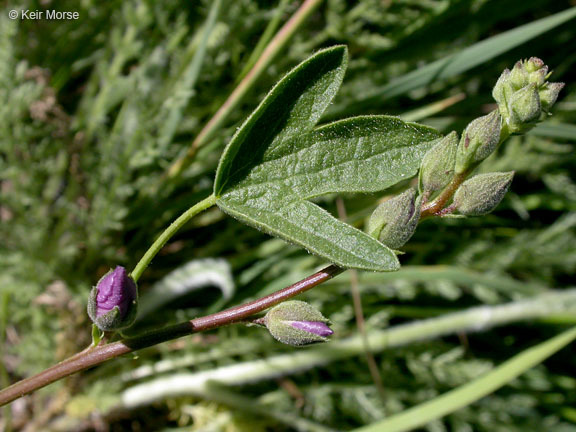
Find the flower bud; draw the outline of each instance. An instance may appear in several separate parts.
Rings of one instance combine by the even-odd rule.
[[[405,244],[413,234],[417,226],[420,216],[420,206],[421,198],[416,196],[416,191],[413,189],[408,189],[407,191],[386,201],[378,206],[372,214],[367,224],[367,230],[368,234],[377,239],[385,245],[393,249],[399,248]]]
[[[501,125],[501,117],[498,110],[494,110],[489,114],[473,120],[466,128],[460,141],[456,155],[455,172],[461,173],[474,167],[489,156],[497,147],[500,141]]]
[[[508,104],[510,113],[510,125],[518,125],[522,130],[526,130],[529,124],[535,124],[539,119],[542,112],[541,108],[539,92],[536,84],[529,84],[512,95]]]
[[[328,341],[327,337],[334,333],[329,327],[330,321],[326,318],[316,309],[305,302],[301,301],[286,301],[272,308],[266,315],[263,321],[272,336],[277,340],[282,343],[294,346],[301,346]]]
[[[111,331],[116,330],[130,326],[134,321],[136,317],[137,307],[137,287],[135,282],[127,273],[124,267],[118,266],[113,270],[111,270],[101,278],[97,285],[92,289],[88,303],[88,313],[95,325],[103,331]]]
[[[441,139],[425,155],[422,161],[419,176],[420,191],[428,194],[442,189],[449,183],[453,176],[456,155],[456,151],[458,144],[458,136],[456,132],[452,132]]]
[[[541,59],[533,57],[525,61],[520,61],[516,63],[512,71],[505,70],[500,77],[493,90],[492,95],[497,102],[505,125],[509,133],[523,133],[533,128],[536,123],[544,118],[543,114],[548,113],[555,102],[562,87],[563,83],[553,83],[546,81],[550,74],[548,68]]]
[[[493,98],[500,103],[500,101],[507,101],[513,92],[513,90],[509,84],[511,71],[509,69],[505,69],[502,73],[494,87],[492,93]],[[504,106],[499,106],[502,115],[507,114],[507,107],[504,103]]]
[[[530,74],[526,69],[522,60],[516,62],[510,74],[509,79],[509,83],[513,88],[518,89],[523,87],[529,82]]]
[[[458,212],[464,215],[473,216],[484,215],[494,210],[501,201],[506,193],[512,181],[514,172],[507,172],[503,173],[497,173],[479,174],[467,180],[459,187],[454,196],[453,205]]]
[[[524,66],[528,74],[532,75],[535,73],[540,73],[545,77],[548,73],[548,68],[542,60],[536,57],[532,57],[526,61]]]
[[[548,113],[557,100],[559,93],[563,88],[566,84],[558,82],[559,83],[547,83],[546,86],[541,89],[539,94],[540,96],[541,107],[543,112]]]

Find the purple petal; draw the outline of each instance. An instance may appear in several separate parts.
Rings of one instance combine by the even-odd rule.
[[[102,316],[118,306],[120,311],[120,315],[124,316],[127,312],[131,303],[135,300],[137,291],[135,283],[127,274],[125,268],[118,266],[115,270],[105,275],[97,285],[98,290],[97,299],[97,316]]]
[[[324,337],[330,336],[334,333],[326,324],[322,322],[308,321],[291,321],[290,325],[298,329]]]

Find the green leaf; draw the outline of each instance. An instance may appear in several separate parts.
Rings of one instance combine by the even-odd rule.
[[[366,234],[338,220],[321,208],[306,200],[323,194],[335,192],[375,192],[386,188],[415,174],[422,158],[430,146],[430,141],[438,137],[438,133],[431,128],[404,122],[397,118],[385,116],[372,116],[352,118],[312,129],[336,93],[342,81],[347,59],[345,47],[335,47],[320,52],[303,62],[282,79],[237,132],[224,152],[216,176],[214,191],[218,206],[225,212],[250,225],[299,245],[339,266],[379,271],[397,270],[399,266],[397,258],[391,250]]]
[[[319,52],[300,64],[281,80],[271,91],[235,134],[223,153],[217,170],[214,187],[215,197],[221,195],[230,182],[237,181],[247,175],[258,162],[258,158],[272,158],[283,151],[290,143],[291,139],[312,129],[337,92],[342,82],[347,63],[347,47],[337,46]]]
[[[576,328],[572,328],[552,338],[522,352],[504,363],[485,375],[429,401],[384,420],[355,430],[355,432],[377,432],[381,431],[394,432],[402,432],[412,430],[451,413],[472,403],[504,386],[520,375],[543,361],[576,339]]]
[[[159,134],[158,141],[161,148],[165,150],[174,137],[181,122],[186,107],[189,103],[194,94],[194,89],[203,64],[206,57],[206,53],[210,38],[217,23],[222,0],[214,0],[212,4],[203,28],[191,43],[195,50],[194,54],[189,64],[185,65],[174,84],[170,89],[170,94],[166,96],[166,103],[162,106],[162,110],[160,114],[163,118],[162,124]]]

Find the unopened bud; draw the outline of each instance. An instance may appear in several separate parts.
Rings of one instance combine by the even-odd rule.
[[[539,119],[542,111],[541,109],[539,92],[536,84],[529,84],[512,95],[509,102],[510,119],[509,124],[514,133],[518,130],[527,131],[530,126],[535,124]]]
[[[500,77],[493,90],[492,94],[497,103],[508,133],[523,133],[533,128],[535,124],[545,118],[542,114],[548,113],[555,102],[562,87],[563,83],[553,83],[546,81],[550,74],[548,68],[541,59],[533,57],[527,60],[517,62],[512,70],[505,70]]]
[[[559,93],[563,88],[566,84],[559,82],[555,83],[547,83],[545,87],[541,89],[539,94],[540,96],[541,107],[543,112],[548,113],[557,100]]]
[[[502,73],[495,85],[493,89],[492,94],[493,98],[499,103],[500,111],[503,116],[507,114],[507,104],[500,104],[500,101],[507,101],[514,90],[511,87],[509,83],[511,71],[509,69],[505,69]]]
[[[544,76],[546,76],[548,72],[548,68],[545,64],[544,61],[539,58],[535,57],[530,57],[525,63],[525,68],[528,73],[531,74],[535,72],[539,73],[543,72]]]
[[[305,302],[301,301],[286,301],[274,307],[268,312],[263,320],[270,334],[277,340],[282,343],[294,346],[301,346],[328,341],[327,337],[334,333],[330,328],[330,321],[326,318],[316,309]]]
[[[369,235],[376,238],[385,245],[393,249],[401,248],[412,236],[417,226],[420,216],[420,206],[421,198],[416,196],[416,191],[413,189],[408,189],[407,191],[386,201],[378,206],[372,214],[367,224],[367,231]]]
[[[130,326],[135,320],[137,309],[137,287],[135,282],[127,273],[124,267],[118,266],[113,270],[111,270],[101,278],[97,285],[92,289],[88,303],[88,314],[96,326],[104,331],[111,331],[116,330]]]
[[[521,60],[516,62],[510,74],[509,79],[509,83],[513,88],[518,89],[524,87],[529,81],[529,74],[524,65],[524,62]]]
[[[496,173],[480,174],[473,177],[466,181],[459,187],[454,196],[453,205],[458,212],[464,215],[471,216],[475,216],[487,214],[494,210],[501,201],[506,193],[513,179],[514,172],[507,172],[503,173]]]
[[[528,83],[535,84],[539,88],[544,84],[546,79],[548,75],[548,68],[540,58],[533,57],[525,62],[525,68],[528,74]]]
[[[428,194],[442,189],[449,183],[453,176],[456,157],[456,152],[458,144],[458,136],[456,132],[452,132],[441,139],[425,155],[422,161],[419,176],[420,191]]]
[[[489,156],[497,147],[500,141],[501,125],[501,117],[498,110],[494,110],[489,114],[473,120],[466,128],[460,141],[456,156],[455,172],[461,173],[474,167]]]

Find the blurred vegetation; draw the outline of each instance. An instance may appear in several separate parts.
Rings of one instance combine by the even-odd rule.
[[[207,18],[216,1],[49,1],[12,2],[0,9],[0,330],[2,386],[35,373],[89,344],[90,328],[85,306],[91,284],[116,263],[132,268],[162,229],[188,207],[209,194],[220,151],[242,121],[281,75],[320,47],[348,44],[351,66],[328,117],[374,113],[401,115],[457,95],[458,103],[415,115],[443,132],[460,131],[470,120],[492,109],[491,89],[502,70],[521,58],[539,56],[554,70],[553,80],[567,83],[551,119],[525,137],[513,137],[481,167],[486,171],[516,170],[511,191],[494,214],[481,218],[428,220],[421,225],[401,258],[404,270],[392,275],[360,274],[359,283],[368,332],[473,306],[502,303],[573,287],[576,267],[576,82],[573,20],[459,72],[385,97],[389,82],[483,40],[570,8],[569,0],[328,0],[310,17],[213,140],[200,148],[191,165],[178,179],[164,176],[171,163],[185,153],[192,140],[232,91],[263,31],[278,12],[284,21],[299,7],[299,1],[223,0],[213,23]],[[305,371],[292,370],[287,376],[253,380],[225,387],[190,389],[190,395],[159,395],[152,406],[124,407],[121,397],[134,384],[183,372],[200,372],[296,351],[277,343],[261,329],[230,327],[161,345],[70,378],[19,401],[0,414],[5,430],[213,430],[236,431],[352,429],[397,413],[479,376],[524,348],[550,337],[576,321],[571,314],[474,333],[454,335],[374,353],[383,381],[384,395],[381,399],[362,353]],[[303,251],[244,226],[213,209],[195,219],[157,257],[139,283],[142,298],[149,292],[161,307],[150,305],[134,331],[198,316],[269,293],[312,273],[322,262]],[[526,374],[507,387],[469,407],[425,426],[426,431],[576,431],[575,348],[571,347]],[[350,292],[350,275],[346,273],[302,296],[334,321],[338,339],[357,333]],[[8,20],[8,9],[79,11],[78,21]],[[361,226],[382,196],[342,196],[351,223]],[[188,293],[179,297],[164,291],[162,278],[192,262],[211,258],[210,265],[189,265]],[[335,196],[320,202],[336,215]],[[157,364],[156,375],[141,368]]]

